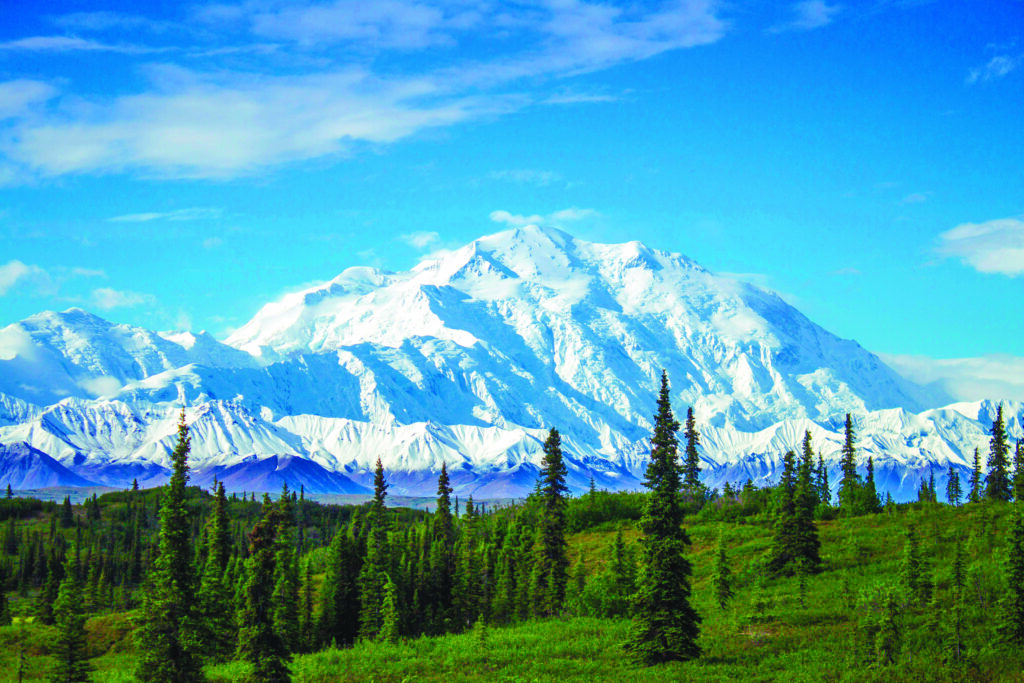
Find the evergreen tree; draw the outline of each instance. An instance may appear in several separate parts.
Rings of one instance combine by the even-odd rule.
[[[10,483],[8,483],[6,487],[6,498],[8,498],[9,499],[13,497],[13,492]]]
[[[61,506],[60,525],[63,528],[69,528],[74,525],[73,507],[70,500],[70,496],[66,496]]]
[[[885,594],[879,626],[875,640],[876,653],[883,662],[891,665],[896,663],[902,647],[902,635],[898,619],[899,607],[895,591],[888,589]]]
[[[179,683],[204,680],[198,655],[197,626],[193,608],[196,585],[191,538],[191,518],[184,502],[188,476],[188,456],[191,441],[183,409],[178,424],[178,440],[171,457],[172,472],[160,510],[159,552],[148,577],[136,634],[139,650],[137,677],[149,683]]]
[[[626,648],[635,660],[648,665],[664,662],[693,659],[701,655],[697,640],[701,618],[690,604],[692,567],[684,552],[691,541],[682,526],[683,514],[676,433],[680,426],[672,415],[667,374],[662,372],[650,460],[646,470],[644,484],[650,491],[638,526],[642,534],[640,567],[637,590],[633,602],[633,619]]]
[[[985,497],[991,500],[1009,501],[1011,497],[1011,483],[1008,471],[1008,439],[1003,418],[1002,404],[997,407],[997,414],[991,429],[990,453],[987,465],[989,470],[986,479]]]
[[[348,645],[354,642],[358,632],[359,619],[358,579],[360,570],[358,544],[344,527],[335,533],[326,555],[326,571],[321,591],[319,612],[316,629],[316,641],[321,645],[328,645],[333,642],[340,645]]]
[[[434,606],[436,618],[442,626],[438,631],[443,630],[443,624],[447,621],[451,622],[452,596],[455,568],[455,540],[454,523],[451,507],[451,497],[452,490],[446,466],[444,462],[438,479],[437,502],[434,516],[429,560],[430,570],[430,595],[424,597]]]
[[[389,576],[385,584],[382,608],[382,624],[377,639],[383,642],[394,643],[398,641],[401,628],[397,589]]]
[[[821,453],[818,453],[818,460],[817,469],[815,473],[816,477],[816,486],[821,503],[827,505],[831,505],[831,493],[828,472]]]
[[[286,482],[278,502],[275,561],[275,582],[273,594],[273,622],[275,630],[290,653],[298,649],[300,638],[299,607],[300,582],[295,543],[295,527],[294,510],[290,493]]]
[[[263,516],[248,535],[249,544],[246,576],[242,591],[242,606],[238,614],[238,638],[237,657],[253,666],[249,680],[258,683],[285,683],[290,681],[288,666],[290,655],[284,642],[274,628],[273,619],[273,599],[276,549],[276,534],[280,524],[278,508],[265,496],[263,506]]]
[[[582,549],[581,547],[572,568],[569,579],[566,592],[566,610],[572,616],[583,616],[585,612],[583,601],[583,597],[587,581],[587,572]]]
[[[874,472],[873,458],[869,455],[866,470],[866,476],[860,494],[862,502],[861,507],[861,512],[868,514],[875,514],[881,511],[881,506],[875,483]]]
[[[901,585],[908,601],[924,607],[930,596],[930,582],[928,576],[928,570],[920,548],[919,542],[915,530],[911,527],[906,530],[904,557],[900,574]]]
[[[694,415],[692,407],[688,407],[684,433],[685,444],[685,456],[682,469],[683,479],[683,487],[694,496],[702,492],[699,478],[700,468],[700,461],[697,447],[700,442],[700,436],[696,426]]]
[[[199,644],[203,653],[215,661],[225,661],[235,649],[235,624],[232,606],[232,587],[224,580],[230,549],[229,522],[226,509],[227,504],[223,483],[217,488],[212,514],[207,525],[207,553],[197,599],[197,608],[199,620]]]
[[[950,462],[947,474],[947,481],[946,492],[948,504],[959,508],[962,494],[958,472]]]
[[[607,570],[607,581],[601,607],[602,617],[624,617],[629,616],[632,599],[636,590],[637,570],[633,555],[626,545],[620,528],[611,547],[611,555]]]
[[[387,571],[389,564],[388,527],[385,504],[387,486],[381,461],[379,458],[375,466],[374,487],[374,498],[370,508],[369,517],[370,529],[367,541],[367,554],[359,576],[360,597],[361,603],[359,615],[359,638],[367,640],[376,639],[383,624],[383,611],[384,593],[388,576]]]
[[[860,483],[856,468],[856,455],[855,436],[853,428],[851,415],[847,412],[844,430],[844,442],[841,452],[841,462],[842,476],[839,488],[839,500],[841,509],[848,515],[856,514],[858,505],[858,491]]]
[[[957,536],[954,555],[952,566],[952,576],[953,586],[959,591],[963,589],[964,585],[964,567],[962,551],[961,537]]]
[[[314,607],[314,588],[311,563],[308,559],[304,565],[304,575],[302,585],[302,600],[300,616],[300,627],[301,647],[300,652],[312,652],[314,645],[315,630]]]
[[[59,591],[59,585],[64,576],[63,566],[58,559],[55,546],[51,544],[48,553],[48,557],[44,566],[42,562],[38,563],[48,569],[45,580],[37,597],[36,608],[36,616],[42,624],[53,624],[53,607]]]
[[[1014,500],[1019,503],[1024,502],[1024,444],[1019,438],[1016,442],[1014,460],[1013,491]]]
[[[1024,503],[1018,502],[1015,506],[1012,525],[1008,535],[1008,546],[1004,569],[1006,580],[1007,590],[1003,599],[1003,616],[999,631],[1005,640],[1019,647],[1024,645]]]
[[[89,681],[92,668],[87,659],[87,647],[85,626],[86,618],[83,607],[82,587],[72,560],[68,558],[64,568],[64,574],[53,609],[57,633],[52,651],[55,661],[55,666],[48,678],[51,683],[84,683]]]
[[[721,609],[725,609],[728,601],[733,595],[731,570],[729,566],[728,561],[725,544],[724,534],[720,534],[713,572],[712,585],[716,601]]]
[[[812,478],[813,474],[813,453],[811,435],[808,429],[803,442],[803,451],[794,494],[794,516],[793,520],[795,535],[794,553],[799,561],[797,568],[806,573],[816,573],[820,567],[820,542],[814,520],[814,512],[818,502],[818,498]]]
[[[969,480],[970,489],[969,498],[969,502],[974,503],[980,502],[981,498],[981,471],[979,459],[979,453],[977,448],[975,448],[971,476]]]
[[[795,454],[790,450],[783,456],[783,470],[774,492],[774,532],[767,567],[771,573],[778,574],[793,570],[789,567],[798,559],[795,550],[797,544],[794,520],[796,516],[796,481]]]
[[[567,472],[562,455],[559,432],[552,427],[543,446],[542,468],[540,473],[541,485],[541,506],[537,523],[537,534],[535,543],[532,584],[535,588],[533,595],[534,613],[539,616],[554,616],[561,612],[564,601],[569,563],[567,553],[566,528],[566,494],[568,490],[565,481]]]

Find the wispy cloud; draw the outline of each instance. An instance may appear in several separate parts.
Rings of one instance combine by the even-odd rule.
[[[971,69],[966,78],[966,84],[974,84],[998,79],[1006,76],[1014,71],[1024,63],[1024,53],[1014,55],[1001,55],[993,57],[983,66]]]
[[[792,8],[792,18],[785,22],[769,28],[770,33],[780,33],[790,31],[805,31],[823,27],[831,23],[836,15],[841,11],[842,5],[830,5],[823,0],[808,0],[794,4]]]
[[[492,211],[489,216],[491,221],[508,225],[512,227],[519,227],[527,225],[558,226],[568,223],[581,221],[598,217],[600,213],[594,209],[571,207],[543,215],[539,214],[526,215],[520,214],[513,214],[505,210]]]
[[[49,84],[39,81],[24,79],[0,82],[0,120],[25,116],[30,113],[33,108],[56,96],[57,90]]]
[[[68,91],[47,94],[45,109],[19,119],[0,135],[0,155],[6,157],[9,178],[44,178],[68,174],[134,172],[157,177],[228,178],[259,172],[279,164],[350,154],[367,145],[390,144],[431,128],[450,126],[481,117],[507,114],[531,105],[607,101],[607,95],[572,94],[570,83],[562,96],[543,92],[551,81],[720,40],[728,28],[716,0],[677,0],[621,6],[580,0],[502,5],[405,0],[305,2],[283,3],[250,0],[236,5],[207,5],[195,11],[193,43],[174,45],[174,52],[194,66],[187,69],[175,64],[147,65],[148,84],[136,93],[91,97]],[[0,50],[153,52],[170,48],[115,44],[76,36],[36,36],[0,43]],[[139,16],[102,12],[70,14],[56,21],[71,30],[111,31],[144,26],[151,37],[157,29]],[[372,57],[375,53],[436,49],[451,47],[443,61],[423,60],[424,67],[385,72]],[[460,50],[462,41],[477,41],[494,38],[484,59],[477,50]],[[280,44],[288,45],[292,68],[282,70]],[[232,56],[245,52],[246,69],[230,69]]]
[[[987,399],[1024,401],[1024,358],[1007,355],[989,355],[972,358],[940,359],[906,355],[879,354],[880,358],[898,372],[914,382],[939,388],[957,401],[971,401]]]
[[[118,290],[111,288],[99,288],[92,291],[92,304],[101,310],[109,310],[117,308],[133,307],[153,304],[156,300],[153,295],[126,290]]]
[[[978,223],[968,223],[962,224],[940,235],[938,251],[941,255],[959,258],[962,262],[980,272],[1001,274],[1011,276],[1024,275],[1024,220],[1019,216]]]
[[[4,296],[18,286],[31,286],[35,288],[52,289],[53,283],[48,273],[42,268],[36,265],[26,264],[19,260],[12,260],[0,266],[0,296]]]
[[[150,212],[129,214],[112,217],[106,220],[109,222],[124,223],[141,223],[164,220],[173,221],[214,220],[221,217],[223,210],[215,207],[195,207],[163,212]]]
[[[556,172],[547,170],[527,169],[511,169],[509,170],[500,170],[489,173],[488,177],[495,180],[502,180],[520,184],[524,184],[542,186],[546,186],[562,180],[562,176]]]
[[[399,239],[408,245],[417,249],[425,249],[440,242],[440,236],[438,232],[432,231],[417,231],[400,235]]]
[[[928,200],[931,193],[927,192],[916,192],[907,195],[902,198],[900,202],[902,204],[917,204],[926,202]]]
[[[69,36],[34,36],[0,43],[0,50],[11,51],[56,52],[90,51],[95,52],[113,52],[129,54],[139,54],[165,51],[168,49],[126,44],[108,44],[92,40]]]

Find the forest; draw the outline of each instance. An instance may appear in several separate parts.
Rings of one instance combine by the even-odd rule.
[[[454,498],[446,467],[439,472],[436,505],[431,512],[387,506],[387,472],[377,463],[372,501],[362,505],[324,505],[286,487],[276,497],[189,486],[190,430],[183,410],[167,486],[96,494],[79,505],[12,496],[0,499],[0,681],[198,681],[613,680],[988,681],[1019,680],[1024,660],[1024,446],[1009,444],[1001,408],[994,421],[984,470],[976,452],[972,476],[962,483],[952,468],[944,496],[926,481],[912,504],[879,499],[869,457],[865,476],[859,475],[856,433],[847,415],[841,481],[834,487],[809,434],[787,454],[778,484],[759,488],[749,481],[710,491],[700,481],[700,433],[691,410],[677,422],[663,375],[643,492],[568,492],[559,431],[551,429],[544,444],[541,474],[529,498],[507,506]]]

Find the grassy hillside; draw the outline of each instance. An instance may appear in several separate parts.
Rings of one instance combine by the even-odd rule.
[[[731,522],[701,521],[702,514],[688,521],[694,570],[694,603],[703,618],[701,644],[705,656],[693,662],[645,669],[629,664],[620,648],[629,628],[629,621],[573,617],[474,630],[464,634],[422,638],[391,645],[372,643],[296,657],[292,668],[295,681],[469,681],[600,680],[893,681],[1021,681],[1024,653],[997,644],[998,600],[1003,589],[1002,563],[1011,504],[975,504],[959,509],[937,504],[911,504],[872,516],[819,522],[824,572],[807,578],[802,606],[799,578],[769,579],[761,568],[771,540],[770,522],[758,516]],[[884,666],[872,660],[867,627],[881,609],[880,591],[898,581],[904,549],[904,530],[915,527],[936,586],[930,605],[902,607],[898,616],[901,648],[895,665]],[[130,614],[112,613],[89,619],[88,628],[97,681],[128,681],[134,664]],[[46,650],[53,628],[21,620],[0,630],[0,680],[17,680],[19,652],[24,652],[25,680],[41,680],[50,662]],[[631,520],[609,520],[571,536],[571,558],[581,548],[591,577],[602,569],[616,531],[621,528],[628,541],[637,537]],[[958,537],[962,543],[965,583],[963,593],[962,662],[957,664],[949,652],[952,633],[952,562]],[[724,535],[737,593],[724,610],[713,602],[710,581],[719,534]],[[212,681],[244,680],[244,664],[233,663],[207,668]],[[27,599],[11,596],[14,614],[28,613]]]

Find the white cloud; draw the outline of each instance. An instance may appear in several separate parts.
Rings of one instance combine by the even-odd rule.
[[[902,198],[901,203],[904,204],[915,204],[927,202],[930,193],[917,192],[909,194]]]
[[[842,9],[842,5],[830,5],[823,0],[807,0],[793,5],[793,16],[791,20],[770,28],[768,32],[777,33],[791,31],[804,31],[811,30],[825,26],[831,23],[838,12]]]
[[[948,256],[957,257],[964,263],[983,273],[995,273],[1013,276],[1024,275],[1024,219],[1012,217],[979,223],[968,223],[962,224],[940,235],[939,253]]]
[[[204,249],[213,249],[218,247],[223,244],[223,239],[219,237],[211,237],[203,240],[202,245]]]
[[[196,207],[163,212],[152,212],[121,215],[107,219],[108,222],[149,222],[158,220],[181,221],[204,220],[214,220],[220,218],[223,212],[221,208],[209,207]]]
[[[0,120],[23,116],[29,113],[31,109],[45,102],[55,96],[57,92],[51,85],[38,81],[19,79],[0,83]]]
[[[432,231],[417,231],[400,235],[399,239],[405,243],[417,249],[424,249],[436,243],[441,239],[439,233]]]
[[[571,207],[543,215],[538,214],[528,215],[513,214],[504,210],[496,210],[491,212],[489,216],[491,221],[506,224],[513,227],[518,227],[529,225],[557,226],[571,222],[576,222],[597,217],[601,215],[595,209]]]
[[[939,388],[954,399],[960,401],[974,401],[983,399],[1024,401],[1024,357],[1005,355],[988,355],[974,358],[936,359],[919,356],[878,354],[883,361],[895,370],[914,382]]]
[[[237,5],[208,5],[196,11],[194,34],[205,42],[199,51],[182,44],[174,50],[200,67],[192,71],[168,64],[145,66],[151,82],[140,92],[87,98],[71,92],[47,95],[47,107],[9,127],[0,138],[0,153],[9,167],[0,170],[7,183],[78,173],[137,173],[174,178],[228,178],[258,172],[278,164],[353,153],[360,144],[389,144],[430,128],[454,125],[477,117],[505,114],[531,105],[609,100],[605,95],[541,95],[546,79],[562,78],[719,40],[729,27],[718,15],[719,0],[667,0],[659,4],[637,3],[620,6],[577,0],[502,5],[411,0],[296,2],[247,1]],[[341,53],[347,65],[378,63],[362,57],[381,52],[437,48],[451,46],[441,59],[424,60],[420,69],[386,77],[368,67],[334,67]],[[112,44],[69,36],[38,36],[0,43],[0,50],[142,51],[164,49]],[[147,25],[140,17],[101,12],[65,16],[65,25],[99,31]],[[253,48],[239,43],[238,31],[261,44],[247,55],[246,71],[228,69],[213,56]],[[299,46],[287,54],[293,68],[281,70],[281,54],[266,38]],[[462,40],[489,42],[487,51],[459,49]],[[216,42],[217,35],[231,35],[234,46]]]
[[[132,307],[155,303],[155,297],[149,294],[141,293],[125,290],[118,290],[110,288],[100,288],[92,291],[92,299],[93,305],[103,310],[110,310],[115,308]]]
[[[12,260],[0,266],[0,296],[5,295],[18,286],[34,286],[44,292],[51,290],[53,286],[52,280],[47,272],[41,267],[24,263],[19,260]]]
[[[122,389],[122,385],[116,378],[106,376],[84,379],[77,382],[80,387],[97,398],[114,396]]]
[[[107,273],[102,269],[93,269],[81,267],[75,267],[71,269],[71,275],[79,277],[94,277],[105,278]]]
[[[68,52],[72,51],[115,52],[130,54],[136,54],[165,51],[161,48],[151,48],[133,45],[113,45],[76,37],[66,36],[34,36],[0,43],[0,50],[15,51],[50,52]]]
[[[499,98],[466,97],[437,101],[438,85],[420,77],[385,82],[358,68],[309,76],[258,77],[233,74],[210,76],[175,68],[156,71],[156,76],[163,81],[157,90],[142,95],[122,96],[109,103],[89,108],[92,113],[83,117],[56,115],[45,121],[20,126],[0,150],[38,175],[53,176],[71,173],[140,170],[170,177],[225,178],[259,170],[267,165],[339,154],[350,149],[355,141],[386,144],[430,127],[448,125],[488,112],[500,113],[504,106]]]
[[[525,184],[541,186],[546,186],[562,180],[562,176],[556,172],[543,170],[527,169],[512,169],[495,171],[488,174],[489,178],[497,180],[504,180],[520,184]]]
[[[1017,55],[1004,55],[996,56],[989,60],[984,66],[972,69],[969,73],[966,79],[966,84],[974,84],[980,82],[985,82],[1001,78],[1011,73],[1024,63],[1024,53]]]

